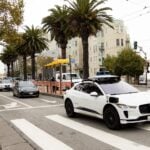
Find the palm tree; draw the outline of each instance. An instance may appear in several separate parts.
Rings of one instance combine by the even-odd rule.
[[[68,27],[68,19],[69,13],[68,8],[64,5],[61,7],[57,5],[56,4],[55,8],[48,10],[50,11],[50,15],[44,18],[43,18],[42,22],[44,30],[51,33],[51,40],[55,39],[58,45],[61,49],[61,58],[65,59],[66,57],[66,48],[68,41],[68,40],[71,36],[71,34]],[[66,72],[66,68],[64,66],[63,68],[63,72]]]
[[[6,53],[2,53],[0,57],[0,59],[3,63],[7,65],[7,75],[9,78],[10,74],[10,63],[9,58]]]
[[[102,30],[103,23],[104,24],[105,24],[111,27],[112,27],[111,22],[112,24],[112,18],[111,16],[106,14],[107,9],[108,10],[111,10],[111,8],[107,7],[99,7],[107,0],[65,0],[71,5],[69,6],[70,14],[69,20],[68,24],[71,30],[78,35],[82,39],[83,51],[83,78],[86,79],[89,77],[89,63],[88,59],[89,55],[88,48],[88,39],[90,35],[96,35],[97,32]]]
[[[1,56],[2,62],[6,64],[7,64],[8,70],[8,76],[10,76],[10,74],[13,78],[14,74],[14,67],[13,63],[17,60],[18,55],[14,46],[10,45],[9,45],[5,47],[4,50],[3,54]],[[10,64],[11,66],[11,75],[10,72]]]
[[[24,44],[23,48],[24,47],[27,51],[29,51],[31,57],[32,65],[32,79],[35,79],[35,54],[37,53],[41,53],[43,50],[48,49],[47,42],[48,40],[47,39],[43,37],[43,33],[42,29],[41,29],[37,27],[34,27],[33,24],[31,28],[27,26],[25,28],[25,32],[23,36]]]

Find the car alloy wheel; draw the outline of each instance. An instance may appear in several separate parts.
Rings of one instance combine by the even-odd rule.
[[[115,109],[116,108],[110,107],[106,108],[106,110],[104,112],[104,120],[107,127],[111,129],[119,129],[120,127],[120,119],[118,113]]]
[[[65,105],[66,112],[69,118],[70,117],[74,117],[75,115],[74,108],[72,103],[71,100],[66,100]]]

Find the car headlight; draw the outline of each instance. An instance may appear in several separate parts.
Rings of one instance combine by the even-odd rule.
[[[124,109],[136,109],[138,107],[136,106],[131,106],[123,104],[117,104],[118,107]]]

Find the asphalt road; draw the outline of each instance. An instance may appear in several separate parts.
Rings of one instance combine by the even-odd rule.
[[[114,150],[118,149],[131,150],[150,150],[150,123],[134,125],[126,126],[120,130],[116,131],[110,130],[107,128],[102,120],[96,118],[80,115],[75,118],[71,119],[67,117],[64,108],[63,104],[63,100],[64,99],[41,95],[39,98],[21,98],[13,97],[11,92],[0,92],[0,115],[12,125],[23,138],[27,140],[36,150],[44,149],[45,150],[98,150]]]

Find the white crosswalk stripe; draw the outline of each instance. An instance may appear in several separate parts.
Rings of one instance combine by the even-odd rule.
[[[150,147],[142,145],[130,140],[112,134],[99,129],[94,128],[90,126],[77,122],[65,117],[63,117],[59,115],[48,115],[50,116],[45,116],[45,117],[54,122],[62,125],[68,128],[69,128],[93,138],[99,141],[109,145],[116,148],[116,149],[127,150],[127,149],[132,150],[150,150]],[[39,128],[30,122],[25,119],[16,119],[10,121],[23,133],[43,150],[73,150],[73,148],[72,148],[65,143],[57,139],[45,131]],[[137,126],[138,128],[150,131],[150,125],[148,124],[144,124],[141,126]]]
[[[12,123],[27,136],[35,143],[41,148],[44,150],[73,150],[73,149],[62,142],[58,140],[44,131],[40,129],[28,121],[24,119],[17,119],[15,120],[11,120]]]
[[[50,115],[45,117],[47,118],[58,123],[82,133],[94,138],[105,143],[122,150],[150,150],[150,147],[145,146],[129,140],[120,137],[103,131],[99,129],[96,129],[92,127],[85,125],[82,124],[67,118],[57,115]]]

